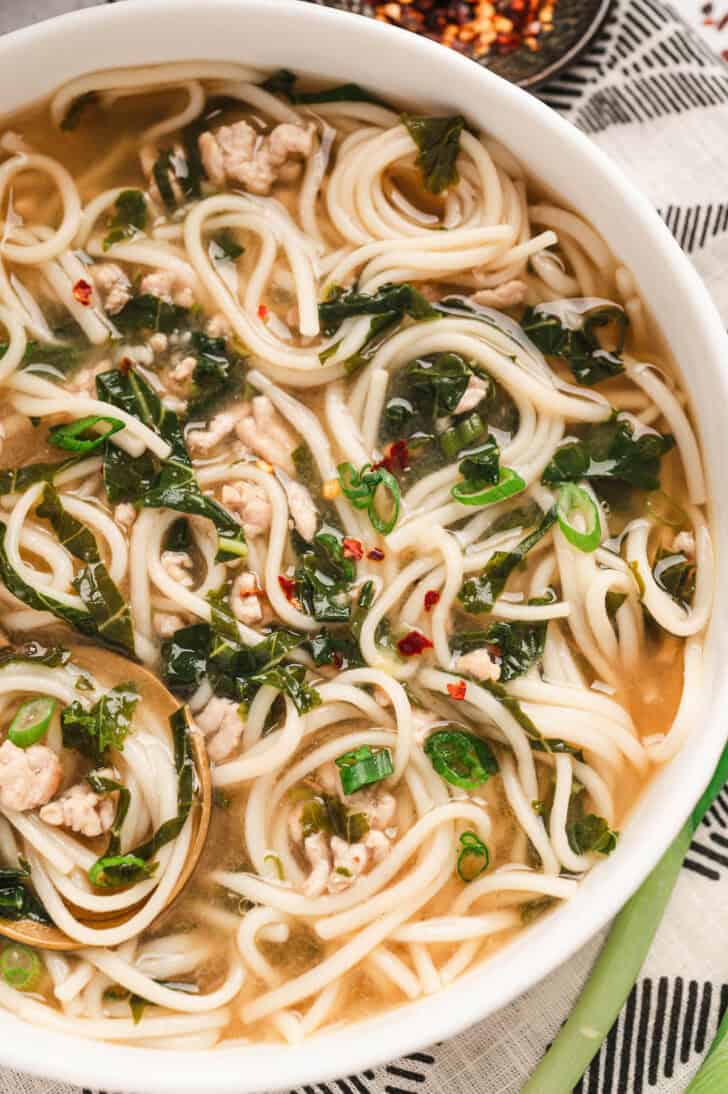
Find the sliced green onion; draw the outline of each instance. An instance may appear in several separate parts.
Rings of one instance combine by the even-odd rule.
[[[56,426],[49,431],[48,442],[55,447],[80,454],[87,454],[98,448],[111,436],[124,428],[124,423],[114,417],[99,415],[91,415],[67,424]],[[100,433],[95,433],[90,436],[83,435],[92,430],[100,423],[106,423],[110,428]]]
[[[355,508],[367,511],[371,524],[380,534],[385,535],[392,531],[398,519],[400,506],[400,489],[396,478],[384,467],[373,467],[367,463],[359,472],[349,463],[343,463],[338,466],[339,480],[343,493]],[[389,496],[391,509],[387,517],[381,516],[376,496],[383,490]]]
[[[452,487],[451,492],[453,499],[463,504],[471,506],[486,506],[505,500],[525,490],[527,484],[516,472],[509,468],[503,467],[501,471],[500,479],[497,484],[484,487],[481,483],[465,480]]]
[[[557,516],[562,533],[569,543],[587,554],[597,549],[601,541],[602,532],[599,511],[592,497],[582,488],[572,483],[564,483],[560,488],[557,503]],[[573,512],[581,513],[584,517],[587,526],[586,531],[581,531],[571,523],[570,518]]]
[[[442,453],[448,461],[453,460],[460,451],[480,440],[487,431],[487,427],[478,413],[474,412],[464,419],[448,429],[440,435],[439,440]]]
[[[646,510],[655,520],[678,530],[689,527],[690,522],[686,513],[671,497],[661,490],[650,492],[646,502]]]
[[[372,473],[378,475],[378,480],[372,492],[371,500],[368,510],[369,519],[372,525],[380,534],[385,535],[392,531],[398,519],[400,504],[400,492],[399,485],[395,477],[383,467]],[[391,508],[389,516],[385,518],[381,516],[377,508],[377,493],[383,490],[389,495]]]
[[[456,871],[461,880],[467,883],[472,882],[486,870],[489,864],[489,852],[485,843],[473,831],[466,831],[460,835],[461,850],[457,860]]]
[[[27,748],[38,742],[46,733],[57,704],[56,700],[46,696],[42,696],[26,701],[19,707],[8,729],[8,739],[17,747],[23,749]]]
[[[375,752],[368,746],[363,746],[356,750],[344,754],[336,759],[336,764],[339,768],[343,792],[347,795],[354,793],[363,787],[380,781],[393,774],[394,769],[390,749],[385,749]]]
[[[439,730],[429,736],[425,744],[425,750],[436,772],[447,782],[464,789],[473,789],[483,784],[490,776],[498,772],[498,765],[490,746],[478,737],[462,730]]]
[[[269,862],[270,863],[276,880],[283,881],[285,877],[283,865],[279,855],[270,852],[265,854],[263,861],[267,868]]]
[[[150,867],[156,868],[157,863],[148,863],[143,859],[132,854],[126,854],[100,858],[91,867],[88,872],[89,879],[94,886],[101,888],[114,888],[124,884],[123,873],[130,872],[138,881],[138,872],[142,870],[147,877],[154,871]],[[117,876],[112,880],[105,875],[108,868],[113,868]]]
[[[23,992],[31,992],[36,990],[43,976],[44,966],[36,951],[27,946],[16,943],[11,943],[3,947],[0,953],[0,972],[5,982],[14,989]]]

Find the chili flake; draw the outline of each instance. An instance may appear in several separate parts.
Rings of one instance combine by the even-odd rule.
[[[378,562],[383,560],[385,557],[385,552],[379,548],[373,548],[367,552],[367,557],[369,560]]]
[[[373,469],[384,468],[391,473],[408,470],[410,466],[410,456],[407,442],[403,440],[398,440],[389,445],[383,458],[378,462],[373,465]]]
[[[267,306],[263,304],[258,306],[258,317],[263,321],[267,318],[269,310]]]
[[[419,631],[412,630],[397,642],[397,647],[400,654],[406,657],[418,655],[428,649],[433,648],[433,642]]]
[[[345,558],[359,560],[364,557],[364,546],[361,540],[349,537],[344,537],[343,542],[343,553]]]
[[[278,581],[279,585],[288,601],[296,606],[298,605],[297,590],[297,586],[295,580],[289,578],[279,574]]]
[[[511,53],[522,46],[534,52],[540,49],[538,38],[552,30],[557,0],[393,0],[375,3],[375,15],[379,20],[408,29],[475,58],[481,58],[491,53],[502,55]]]
[[[78,302],[84,306],[90,306],[93,290],[92,284],[83,279],[79,279],[74,285],[72,291],[74,297]]]
[[[452,699],[457,701],[461,701],[465,699],[466,691],[466,683],[463,679],[455,683],[448,683],[446,687],[449,694]]]
[[[437,590],[429,590],[425,593],[424,600],[424,607],[426,612],[430,612],[440,601],[441,595]]]

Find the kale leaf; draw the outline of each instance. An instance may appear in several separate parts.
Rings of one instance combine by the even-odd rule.
[[[496,551],[486,564],[480,575],[465,582],[457,596],[466,611],[472,614],[477,614],[490,611],[503,590],[511,574],[523,561],[532,548],[547,534],[558,518],[555,505],[543,517],[538,527],[510,551]]]
[[[227,510],[201,491],[185,444],[182,430],[177,413],[166,408],[149,384],[135,371],[110,370],[96,377],[98,397],[132,415],[157,432],[172,447],[169,458],[161,462],[152,477],[152,471],[157,465],[148,451],[136,460],[118,458],[110,454],[111,444],[107,443],[104,471],[105,483],[113,499],[129,501],[143,507],[172,509],[188,515],[197,515],[210,519],[218,531],[218,547],[217,562],[244,557],[247,553],[242,527]]]
[[[296,92],[295,87],[298,77],[288,69],[281,69],[271,74],[260,86],[269,93],[284,95],[291,103],[300,104],[310,104],[345,101],[358,102],[366,102],[384,106],[388,105],[356,83],[347,83],[331,88],[307,92]]]
[[[105,763],[109,749],[122,751],[125,739],[130,731],[135,708],[139,698],[135,683],[127,682],[116,686],[107,692],[88,710],[78,699],[61,711],[61,727],[64,747],[74,749],[100,766]]]
[[[40,924],[49,925],[53,922],[38,897],[27,885],[30,878],[30,869],[21,865],[18,869],[8,868],[0,868],[0,919],[15,921],[28,919]]]
[[[422,294],[409,283],[395,284],[388,283],[383,285],[372,294],[336,287],[319,306],[319,316],[322,327],[327,335],[334,334],[345,319],[357,316],[376,316],[393,323],[401,320],[405,314],[416,320],[421,320],[437,318],[438,314]]]
[[[457,633],[452,636],[451,643],[454,652],[458,655],[466,654],[477,649],[487,648],[489,654],[500,666],[500,682],[505,683],[524,674],[534,665],[541,661],[544,649],[547,629],[547,621],[535,623],[502,621],[496,621],[484,630]]]
[[[93,622],[98,640],[110,647],[118,650],[135,657],[133,628],[130,607],[111,577],[99,553],[95,538],[90,530],[63,508],[54,485],[46,483],[41,501],[36,510],[38,516],[49,521],[61,544],[75,557],[85,564],[74,579],[73,584]]]
[[[644,490],[659,489],[660,459],[676,444],[672,435],[645,431],[635,438],[632,423],[627,419],[614,416],[610,420],[587,426],[579,440],[571,441],[559,447],[542,474],[542,483],[550,485],[565,482],[577,482],[583,479],[598,480],[613,479]]]
[[[403,114],[401,119],[417,147],[418,151],[417,163],[420,168],[426,189],[437,195],[447,189],[458,181],[456,163],[460,148],[460,139],[466,120],[460,115],[449,117],[421,117]]]
[[[143,192],[134,188],[121,191],[115,202],[116,213],[109,220],[109,231],[103,242],[103,250],[107,251],[113,245],[124,240],[132,238],[146,227],[147,219],[146,201]]]
[[[191,349],[198,359],[192,375],[192,388],[187,412],[190,419],[201,418],[208,418],[221,401],[237,396],[243,388],[245,376],[243,358],[228,350],[224,338],[213,338],[199,331],[192,334]]]
[[[195,789],[196,779],[187,713],[184,708],[180,708],[169,718],[175,749],[175,764],[178,782],[177,795],[177,815],[163,822],[150,838],[123,855],[118,855],[118,842],[113,835],[106,853],[90,869],[89,876],[96,887],[116,887],[134,884],[147,878],[156,871],[157,863],[151,861],[160,849],[176,838],[182,830],[191,810]]]
[[[573,330],[563,325],[557,316],[541,312],[538,307],[528,309],[520,323],[524,332],[538,348],[547,356],[561,357],[567,361],[577,382],[591,386],[625,371],[621,355],[624,345],[628,318],[624,310],[616,306],[602,306],[584,315],[581,329]],[[610,351],[603,348],[595,332],[596,328],[605,326],[614,322],[618,324],[619,332],[616,348]]]

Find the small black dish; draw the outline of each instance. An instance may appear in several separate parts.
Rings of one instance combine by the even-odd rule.
[[[613,0],[557,0],[552,31],[538,38],[539,49],[534,52],[524,45],[506,54],[492,53],[475,61],[522,88],[532,89],[557,75],[570,65],[592,40],[603,25]],[[375,5],[369,0],[309,0],[320,5],[372,17]]]

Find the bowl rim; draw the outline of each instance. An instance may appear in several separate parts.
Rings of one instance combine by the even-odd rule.
[[[662,327],[669,326],[669,304],[679,292],[683,319],[696,341],[695,355],[707,370],[698,387],[710,384],[716,403],[728,404],[728,338],[706,288],[650,203],[590,139],[533,97],[455,53],[396,27],[295,0],[162,0],[128,0],[124,5],[89,8],[24,28],[0,39],[0,102],[31,103],[74,75],[118,65],[194,59],[228,60],[237,52],[233,34],[213,41],[211,26],[240,27],[243,55],[248,32],[265,54],[264,30],[276,38],[284,63],[301,52],[299,70],[365,82],[365,64],[399,66],[397,81],[407,83],[410,64],[418,75],[419,97],[457,99],[465,113],[477,113],[465,104],[489,97],[513,120],[553,137],[562,153],[577,161],[586,183],[602,188],[588,217],[597,224],[609,202],[616,202],[636,241],[624,246],[647,245],[664,275],[665,288],[654,288],[656,318]],[[698,747],[681,757],[680,773],[673,762],[656,777],[671,806],[666,816],[646,815],[643,796],[626,828],[617,852],[590,874],[573,900],[536,923],[513,942],[439,994],[396,1007],[383,1015],[321,1034],[298,1046],[262,1045],[198,1052],[145,1049],[79,1039],[44,1028],[43,1050],[38,1052],[38,1029],[6,1013],[0,1014],[0,1064],[35,1075],[138,1094],[254,1094],[262,1089],[282,1090],[358,1072],[453,1036],[513,1000],[575,954],[609,921],[649,872],[679,830],[713,771],[727,734],[720,726],[720,708],[728,697],[728,673],[716,679],[716,652],[728,653],[715,626],[709,636],[709,720]],[[728,453],[728,437],[707,435],[703,450],[716,479]],[[723,617],[728,620],[728,593],[719,559],[719,588]],[[728,543],[728,527],[717,512],[721,543]],[[100,61],[92,66],[76,59],[79,53]],[[346,50],[350,36],[356,38],[356,51]],[[210,43],[190,49],[188,42],[206,41]],[[19,84],[30,88],[19,97]]]

